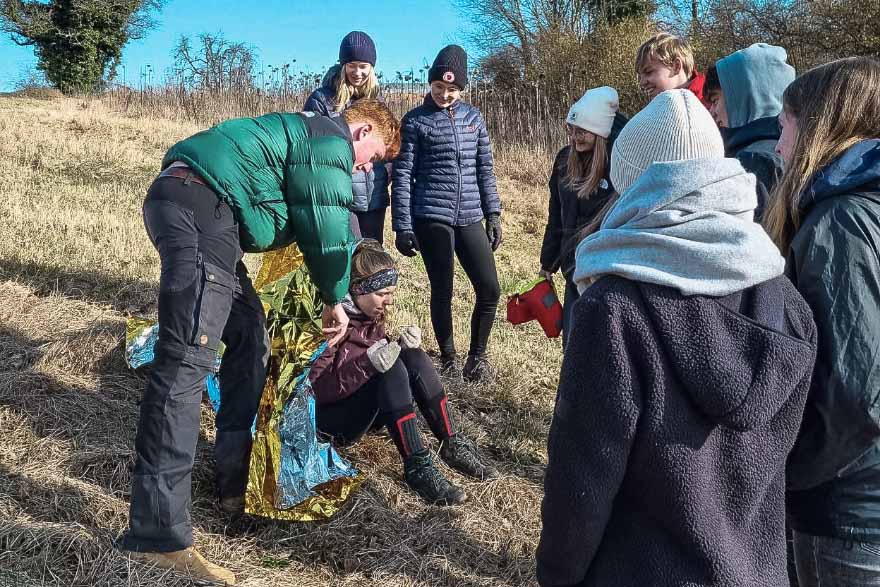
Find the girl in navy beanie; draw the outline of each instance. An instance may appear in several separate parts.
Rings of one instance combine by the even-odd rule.
[[[339,64],[332,67],[325,76],[321,87],[314,91],[305,104],[303,111],[313,111],[326,116],[331,112],[340,112],[349,106],[351,102],[363,98],[377,98],[379,94],[379,83],[374,69],[376,62],[376,50],[374,42],[366,33],[359,31],[352,31],[343,38],[339,50]]]
[[[343,38],[339,50],[339,63],[331,67],[323,79],[322,86],[313,91],[303,107],[303,111],[316,113],[325,116],[341,112],[360,99],[381,99],[380,86],[374,67],[376,63],[376,47],[370,36],[360,31],[352,31]],[[353,175],[353,201],[351,209],[357,220],[357,226],[361,236],[383,242],[383,238],[386,210],[389,204],[389,171],[382,162],[375,162],[371,170],[356,170]]]

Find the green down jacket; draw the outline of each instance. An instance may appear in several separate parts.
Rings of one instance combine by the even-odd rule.
[[[166,153],[162,165],[163,169],[175,161],[184,162],[197,172],[232,210],[239,226],[241,248],[246,252],[263,252],[296,243],[304,255],[304,260],[325,302],[333,304],[344,298],[348,291],[352,239],[349,223],[349,209],[352,199],[353,150],[350,137],[341,121],[290,113],[272,113],[260,117],[228,120],[177,143]]]

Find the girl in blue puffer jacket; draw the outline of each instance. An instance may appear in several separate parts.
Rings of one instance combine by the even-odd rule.
[[[333,66],[324,77],[321,87],[317,88],[306,101],[302,111],[328,116],[342,112],[360,99],[381,99],[379,82],[375,72],[376,50],[372,40],[365,32],[353,31],[342,40],[339,51],[339,64]],[[389,204],[388,185],[388,171],[382,162],[377,162],[368,170],[359,170],[352,174],[353,203],[350,209],[355,213],[362,237],[383,242],[385,215]]]
[[[441,50],[429,71],[431,90],[422,105],[410,111],[403,119],[401,149],[393,168],[392,227],[396,234],[396,247],[403,255],[412,256],[421,251],[431,286],[431,320],[441,353],[441,372],[449,376],[458,373],[452,321],[452,294],[455,256],[457,257],[475,290],[476,302],[472,315],[470,348],[463,372],[465,379],[472,382],[491,380],[493,376],[486,358],[486,351],[500,293],[493,252],[501,245],[500,202],[497,191],[489,139],[485,124],[478,109],[459,100],[460,92],[467,86],[467,55],[460,46],[450,45]],[[485,218],[485,230],[481,222]]]

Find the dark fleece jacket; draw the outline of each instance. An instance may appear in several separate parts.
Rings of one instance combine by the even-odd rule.
[[[780,277],[726,297],[686,296],[671,288],[606,276],[587,289],[574,307],[573,326],[565,354],[556,407],[550,431],[541,540],[537,551],[537,574],[541,586],[787,586],[784,518],[785,462],[799,429],[815,355],[816,330],[808,306],[786,278]]]

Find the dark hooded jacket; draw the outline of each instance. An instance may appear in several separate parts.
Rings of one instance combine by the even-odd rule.
[[[615,192],[610,179],[610,164],[606,166],[605,176],[596,193],[587,198],[578,198],[578,186],[569,184],[566,180],[568,159],[571,146],[566,146],[557,154],[549,182],[550,195],[548,216],[540,256],[541,268],[553,273],[560,269],[565,279],[570,280],[575,267],[574,254],[579,232],[592,221],[608,202]],[[617,112],[608,139],[608,156],[620,130],[625,126],[627,119],[623,114]]]
[[[353,201],[350,209],[355,212],[365,212],[385,208],[390,204],[389,189],[389,176],[383,164],[377,163],[370,172],[357,171],[352,174],[352,185]],[[331,67],[323,78],[321,87],[313,91],[306,101],[303,107],[303,112],[314,112],[323,116],[331,116],[336,114],[335,80],[339,73],[341,66],[337,64]],[[352,101],[348,101],[343,110],[351,105]]]
[[[729,128],[722,129],[727,157],[737,158],[748,172],[753,173],[757,179],[758,206],[755,212],[755,220],[760,222],[769,197],[783,171],[783,161],[775,151],[780,134],[777,118],[782,109],[782,99],[785,88],[795,79],[795,70],[786,62],[787,54],[783,48],[762,43],[756,43],[745,49],[736,52],[718,61],[716,67],[721,88],[725,98]]]
[[[370,361],[366,351],[375,343],[386,336],[384,322],[369,318],[358,309],[348,296],[342,303],[350,321],[345,335],[336,345],[326,348],[313,363],[309,375],[317,405],[322,405],[334,403],[351,396],[379,372]]]
[[[789,275],[814,312],[818,333],[818,355],[811,392],[800,436],[789,462],[789,507],[792,526],[801,533],[880,543],[880,140],[868,140],[854,146],[818,174],[799,202],[803,221],[792,242],[788,262]]]
[[[784,509],[785,463],[801,421],[815,355],[815,328],[808,307],[788,280],[781,276],[724,297],[684,296],[676,289],[606,275],[588,288],[574,305],[573,326],[567,345],[549,439],[542,532],[537,554],[537,576],[541,586],[781,586],[787,583]]]

